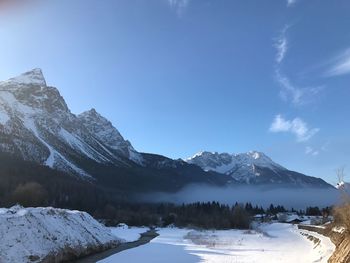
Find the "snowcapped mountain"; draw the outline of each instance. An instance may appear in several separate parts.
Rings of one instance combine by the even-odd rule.
[[[0,157],[5,154],[41,166],[43,165],[70,175],[78,175],[78,178],[85,178],[103,189],[119,193],[124,196],[131,192],[176,191],[189,184],[205,184],[215,186],[226,186],[234,184],[261,184],[284,185],[299,187],[309,186],[316,187],[330,187],[323,180],[287,170],[262,153],[252,152],[241,154],[235,154],[202,152],[187,160],[174,160],[160,155],[141,153],[137,152],[133,147],[106,118],[102,116],[94,109],[75,115],[69,109],[65,101],[56,88],[48,86],[41,70],[35,69],[19,76],[0,83]],[[24,180],[19,173],[19,181]]]
[[[235,179],[241,179],[238,175],[242,174],[245,179],[248,175],[253,177],[259,175],[255,171],[255,166],[264,167],[272,169],[286,169],[274,162],[267,156],[260,152],[252,151],[247,153],[235,154],[222,153],[212,152],[208,152],[204,151],[196,154],[192,157],[187,159],[186,161],[197,165],[201,167],[206,171],[210,170],[225,174],[231,174],[235,173]]]
[[[181,160],[173,160],[163,156],[151,154],[140,153],[135,150],[129,141],[125,140],[113,124],[93,109],[77,115],[73,114],[56,88],[48,86],[40,69],[35,69],[19,76],[0,83],[0,155],[7,154],[21,160],[33,162],[37,165],[44,165],[71,175],[78,175],[78,178],[86,178],[105,189],[127,193],[134,191],[174,191],[190,183],[201,183],[224,186],[228,178],[213,172],[210,177],[198,166],[189,164]]]
[[[124,139],[113,125],[94,110],[89,111],[77,116],[71,113],[64,100],[56,88],[48,86],[40,69],[35,69],[19,76],[0,83],[0,151],[14,154],[21,157],[25,160],[33,161],[60,170],[84,176],[90,176],[82,164],[87,161],[97,163],[129,166],[133,163],[142,164],[142,156],[136,152],[129,142]]]
[[[287,169],[276,163],[263,153],[255,151],[251,151],[246,153],[235,154],[211,152],[202,151],[196,154],[192,157],[185,160],[189,163],[197,165],[206,171],[212,171],[230,176],[238,182],[248,184],[274,184],[294,186],[298,186],[331,187],[325,182],[318,178],[310,177]]]

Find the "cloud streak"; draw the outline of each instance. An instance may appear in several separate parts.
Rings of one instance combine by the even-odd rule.
[[[296,136],[297,142],[302,142],[307,141],[312,138],[315,134],[319,132],[320,129],[316,128],[309,128],[308,124],[300,118],[295,118],[292,120],[288,120],[284,118],[279,114],[277,115],[276,115],[269,129],[269,131],[274,133],[287,132],[291,133]]]
[[[288,30],[288,26],[286,26],[282,31],[279,37],[277,38],[275,43],[274,46],[275,47],[277,51],[276,58],[276,63],[279,64],[282,62],[287,52],[288,48],[288,41],[286,35],[286,31]]]
[[[281,31],[279,36],[275,40],[274,45],[273,45],[276,50],[275,65],[275,79],[279,85],[281,89],[280,90],[280,95],[282,99],[286,101],[291,101],[295,105],[302,105],[310,102],[314,100],[315,96],[324,88],[323,86],[311,87],[304,87],[302,88],[292,83],[292,81],[286,75],[282,73],[281,69],[281,65],[284,60],[289,49],[289,42],[287,36],[287,32],[291,26],[287,24]]]
[[[337,76],[348,74],[350,74],[350,48],[346,50],[342,53],[343,54],[337,56],[337,57],[332,60],[332,66],[327,71],[325,74],[325,76],[330,76],[328,77]]]
[[[288,77],[282,74],[279,70],[280,69],[276,69],[275,74],[275,79],[280,86],[281,87],[280,94],[281,98],[286,101],[290,101],[295,105],[301,105],[306,104],[313,101],[315,98],[315,96],[319,94],[324,87],[324,86],[311,87],[301,88],[293,84]]]
[[[319,155],[319,151],[312,148],[313,147],[307,146],[305,149],[305,154],[308,155],[315,156]]]
[[[176,12],[179,17],[181,17],[183,15],[189,4],[190,0],[167,0],[169,4]]]

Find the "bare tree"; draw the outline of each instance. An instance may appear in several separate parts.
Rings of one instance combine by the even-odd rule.
[[[338,179],[337,188],[341,191],[342,203],[342,204],[335,207],[333,211],[335,222],[345,227],[347,233],[350,234],[350,196],[349,192],[347,188],[347,185],[344,180],[345,176],[345,167],[342,167],[336,170],[336,174]]]
[[[344,188],[345,180],[344,182],[345,174],[345,167],[343,166],[339,168],[336,170],[336,174],[338,181],[337,186],[340,190],[340,188]]]

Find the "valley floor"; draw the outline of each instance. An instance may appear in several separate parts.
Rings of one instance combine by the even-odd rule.
[[[9,209],[0,209],[0,262],[56,262],[67,261],[86,256],[81,262],[89,262],[112,263],[117,262],[140,263],[164,263],[189,263],[202,262],[219,263],[238,262],[242,263],[267,262],[271,263],[278,262],[286,263],[290,262],[307,263],[315,262],[326,263],[329,257],[333,254],[335,247],[328,237],[306,230],[299,230],[296,225],[277,223],[261,224],[254,230],[228,230],[202,231],[190,229],[170,228],[163,228],[157,229],[159,236],[155,237],[155,232],[144,227],[134,228],[123,225],[109,229],[96,221],[88,214],[83,212],[52,208],[25,208],[16,206]]]
[[[181,262],[185,263],[202,262],[218,262],[222,263],[231,262],[249,263],[258,262],[296,262],[300,263],[319,262],[326,262],[335,250],[335,246],[328,238],[313,232],[309,232],[304,230],[298,230],[296,226],[288,224],[272,223],[274,224],[264,224],[260,226],[258,231],[228,230],[218,231],[200,231],[188,229],[168,228],[158,229],[159,236],[153,240],[148,244],[113,255],[98,262],[102,263],[123,262],[133,263],[140,262],[146,263],[149,262],[155,263],[160,262],[174,263]],[[127,237],[141,231],[142,229],[125,228],[112,231],[117,234],[127,236]]]

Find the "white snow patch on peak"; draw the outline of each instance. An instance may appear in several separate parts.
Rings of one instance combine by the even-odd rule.
[[[254,159],[259,159],[261,157],[262,153],[257,152],[253,151],[250,151],[248,154]]]
[[[24,85],[32,84],[34,85],[47,86],[46,83],[46,81],[43,74],[41,69],[37,68],[30,71],[24,73],[16,77],[8,79],[8,80],[0,82],[0,85],[7,85],[11,84]]]
[[[246,153],[233,154],[203,151],[202,151],[189,158],[185,160],[189,163],[196,164],[206,171],[210,170],[225,174],[229,174],[234,170],[242,170],[243,167],[247,167],[247,169],[251,170],[253,174],[257,175],[255,171],[256,166],[268,168],[273,169],[277,168],[280,169],[285,169],[285,168],[274,162],[267,156],[264,153],[256,151],[250,151]]]
[[[208,156],[212,155],[216,155],[219,153],[217,152],[201,151],[200,151],[191,157],[186,159],[186,160],[190,160],[195,158],[198,157]]]

